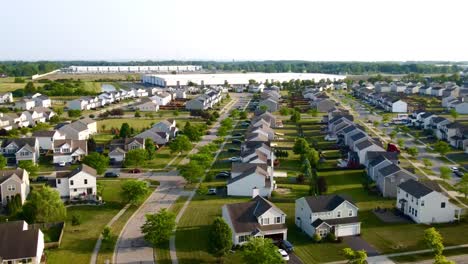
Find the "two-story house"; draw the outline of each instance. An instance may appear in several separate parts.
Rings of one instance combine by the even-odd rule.
[[[461,209],[449,201],[449,198],[442,194],[438,185],[434,182],[420,182],[413,180],[408,180],[398,186],[396,206],[401,212],[408,216],[417,223],[427,224],[452,222],[460,219],[461,213]]]
[[[29,175],[27,171],[23,169],[18,169],[14,170],[0,170],[0,205],[5,206],[12,200],[15,195],[20,195],[22,204],[24,203],[28,195],[30,190],[30,186]]]
[[[70,172],[57,172],[55,180],[48,183],[59,192],[62,199],[71,200],[97,200],[97,194],[96,179],[97,175],[96,170],[92,168],[85,164],[81,164],[80,166]]]
[[[28,225],[25,221],[22,220],[18,221],[11,221],[0,224],[0,263],[7,264],[14,264],[25,263],[38,264],[43,263],[42,258],[45,245],[44,244],[44,236],[41,230]]]
[[[176,120],[174,119],[166,119],[168,120],[164,120],[157,123],[152,126],[151,130],[155,132],[164,132],[168,134],[170,138],[174,138],[177,134],[178,133],[178,129],[176,125]]]
[[[259,195],[256,195],[253,199],[247,202],[223,205],[222,210],[222,216],[232,231],[232,241],[234,245],[240,245],[248,241],[252,237],[260,237],[269,238],[275,241],[287,240],[286,214],[272,203]]]
[[[56,140],[65,139],[65,135],[60,132],[61,131],[55,130],[50,130],[52,131],[44,130],[40,130],[42,131],[37,131],[33,132],[33,137],[35,137],[38,141],[41,153],[43,151],[53,150],[54,148],[54,141]]]
[[[38,140],[35,138],[9,138],[11,139],[6,139],[1,142],[1,152],[6,159],[7,159],[8,163],[12,163],[16,164],[20,161],[25,160],[29,160],[33,162],[33,163],[37,163],[40,153]]]
[[[6,92],[4,93],[0,93],[0,104],[11,103],[13,103],[13,94],[10,92]]]
[[[302,197],[295,201],[295,222],[297,227],[298,227],[312,238],[316,233],[322,237],[326,237],[329,233],[333,233],[337,237],[350,236],[359,235],[361,230],[361,224],[358,217],[358,208],[351,200],[344,197],[344,196],[332,194],[334,195],[326,195]]]
[[[273,169],[268,164],[248,163],[233,163],[231,170],[231,177],[228,181],[227,186],[227,194],[231,196],[246,196],[248,197],[252,195],[252,190],[257,187],[258,190],[258,195],[265,197],[269,197],[271,193],[275,188],[275,183],[273,175]]]
[[[170,94],[166,92],[160,92],[149,98],[153,101],[159,105],[163,105],[163,106],[167,105],[171,102],[172,98],[171,94]]]
[[[418,177],[397,165],[392,163],[379,169],[375,175],[375,181],[378,188],[384,197],[397,197],[397,189],[398,185],[408,180],[418,180]]]
[[[87,142],[86,140],[61,139],[54,140],[53,147],[53,164],[60,164],[64,163],[68,164],[75,163],[82,160],[88,153]]]

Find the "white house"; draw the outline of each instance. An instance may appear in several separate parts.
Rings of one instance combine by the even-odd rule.
[[[143,100],[143,99],[147,99],[146,98],[143,98],[142,100],[141,102],[137,103],[132,106],[133,109],[138,110],[142,112],[154,112],[159,111],[159,105],[154,101],[148,99],[147,100]]]
[[[367,160],[366,159],[366,155],[368,151],[384,151],[384,149],[380,146],[376,144],[370,140],[369,139],[365,139],[365,140],[358,143],[354,145],[354,150],[357,154],[359,158],[359,163],[361,164],[365,164]]]
[[[70,172],[57,172],[56,181],[52,183],[54,188],[59,192],[62,199],[75,200],[96,200],[97,197],[96,180],[97,175],[96,170],[82,163],[80,166]]]
[[[169,134],[170,138],[174,138],[177,134],[178,133],[178,129],[176,126],[176,120],[174,119],[167,119],[154,124],[150,130],[156,132],[164,132],[168,134]]]
[[[19,194],[21,199],[21,203],[24,203],[28,195],[30,190],[30,186],[29,175],[27,171],[22,169],[18,169],[14,170],[0,170],[0,206],[6,206],[15,196]]]
[[[234,245],[239,245],[245,243],[252,237],[260,237],[269,238],[275,241],[287,240],[286,214],[272,203],[258,195],[251,200],[247,202],[223,205],[222,210],[222,216],[231,229],[232,231],[232,241]]]
[[[398,99],[398,100],[392,102],[391,105],[391,111],[394,113],[406,113],[407,111],[407,103],[403,101]]]
[[[15,102],[14,108],[20,109],[23,110],[29,110],[35,107],[35,101],[31,99],[25,98],[24,98]]]
[[[61,139],[65,139],[65,135],[56,130],[46,131],[48,130],[41,130],[43,131],[39,131],[33,132],[33,137],[37,138],[39,145],[40,150],[53,150],[54,146],[54,141],[57,140]]]
[[[398,190],[396,206],[398,209],[417,223],[431,224],[434,223],[443,223],[452,222],[460,219],[461,213],[461,209],[450,202],[448,197],[444,196],[441,192],[437,191],[439,188],[436,182],[420,182],[413,180],[408,180],[398,186]]]
[[[252,188],[258,188],[259,195],[265,197],[269,197],[271,193],[275,188],[275,182],[273,178],[273,172],[271,167],[266,164],[244,163],[233,163],[231,171],[231,179],[228,180],[227,187],[227,194],[231,196],[252,196]]]
[[[71,163],[75,163],[78,161],[82,160],[82,158],[88,154],[87,141],[85,140],[61,139],[54,141],[53,156],[53,163],[55,164],[66,163],[70,164]]]
[[[329,233],[333,233],[337,237],[360,235],[361,225],[358,218],[358,207],[350,200],[338,195],[321,195],[319,196],[311,196],[299,198],[295,202],[295,222],[298,227],[308,235],[312,237],[316,234],[318,234],[322,237],[326,237]]]
[[[159,92],[150,98],[151,100],[155,102],[159,105],[163,105],[163,106],[167,105],[171,102],[172,98],[171,94],[170,94],[166,92]]]
[[[460,114],[468,114],[468,102],[460,102],[454,105],[454,107],[456,112]]]
[[[13,102],[13,94],[10,92],[6,92],[4,93],[0,93],[0,104],[11,103]]]
[[[44,236],[41,230],[28,225],[25,221],[21,220],[19,221],[10,221],[0,224],[0,236],[2,243],[0,243],[0,259],[1,263],[8,264],[30,263],[35,264],[40,264],[42,258],[45,245],[44,244]]]

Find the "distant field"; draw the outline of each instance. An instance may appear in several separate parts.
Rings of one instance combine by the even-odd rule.
[[[131,77],[135,79],[135,80],[139,80],[141,75],[142,74],[128,73],[118,73],[96,74],[71,74],[58,73],[54,74],[48,75],[41,79],[48,79],[52,80],[61,79],[78,79],[82,80],[93,81],[102,79],[119,80],[127,80],[127,77]]]

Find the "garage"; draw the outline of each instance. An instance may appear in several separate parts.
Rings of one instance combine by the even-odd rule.
[[[278,234],[274,234],[264,235],[264,238],[268,238],[273,240],[274,241],[280,241],[284,239],[284,234],[282,233],[276,233]]]
[[[337,237],[350,236],[352,236],[360,234],[360,224],[358,223],[355,224],[343,225],[336,226],[336,233],[335,233]]]

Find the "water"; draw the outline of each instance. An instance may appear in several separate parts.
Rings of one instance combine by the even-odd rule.
[[[101,84],[101,92],[109,92],[116,91],[115,85],[114,87],[112,84]]]

